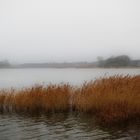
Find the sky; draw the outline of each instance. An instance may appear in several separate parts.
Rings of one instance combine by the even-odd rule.
[[[98,56],[102,56],[105,58],[112,56],[120,55],[125,54],[129,55],[132,59],[140,59],[140,0],[0,0],[0,60],[6,59],[13,63],[34,62],[64,62],[87,61],[95,61]]]

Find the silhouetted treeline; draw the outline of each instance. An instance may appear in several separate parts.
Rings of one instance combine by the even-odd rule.
[[[125,55],[119,55],[121,56],[111,57],[107,59],[105,59],[105,60],[100,57],[98,57],[98,67],[108,67],[106,68],[112,67],[116,67],[114,68],[121,67],[140,67],[140,60],[131,60],[129,56]]]
[[[98,67],[105,68],[111,68],[128,67],[140,67],[140,60],[134,60],[130,59],[130,57],[126,55],[119,55],[121,56],[112,57],[106,58],[108,59],[103,59],[102,57],[98,57],[98,61],[92,62],[75,62],[67,63],[69,62],[61,63],[27,63],[14,65],[10,64],[7,60],[5,61],[0,61],[0,68],[94,68]]]

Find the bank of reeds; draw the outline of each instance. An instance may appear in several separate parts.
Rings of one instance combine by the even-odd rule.
[[[49,85],[46,87],[37,85],[33,87],[20,90],[0,91],[0,111],[3,112],[31,113],[39,113],[62,112],[70,112],[70,111],[87,113],[94,114],[101,121],[107,123],[126,121],[130,119],[134,120],[140,118],[140,75],[136,76],[113,76],[108,78],[104,78],[93,81],[86,83],[79,87],[73,87],[67,84],[57,85]]]
[[[76,89],[74,97],[74,105],[73,105],[76,110],[82,112],[86,112],[94,114],[101,120],[106,123],[115,122],[126,121],[130,119],[136,119],[140,118],[140,76],[132,76],[134,77],[128,76],[112,76],[114,77],[105,78],[97,80],[94,82],[85,83],[83,86],[78,89]]]
[[[68,85],[62,84],[64,85],[50,85],[46,88],[40,85],[37,85],[33,87],[20,90],[2,91],[0,93],[0,111],[3,112],[9,112],[26,113],[42,113],[53,112],[64,111],[68,111],[69,109],[69,102],[71,90],[70,91],[71,87]]]

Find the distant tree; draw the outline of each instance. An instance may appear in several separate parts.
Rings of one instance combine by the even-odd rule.
[[[116,57],[111,57],[106,60],[105,61],[104,66],[107,67],[126,67],[130,65],[131,61],[132,60],[128,57],[130,56],[125,55],[121,55]]]
[[[104,65],[104,60],[102,56],[98,56],[97,59],[97,63],[98,67],[103,67]]]
[[[5,61],[0,61],[0,68],[9,68],[10,66],[10,62],[9,64],[8,60],[3,60]]]

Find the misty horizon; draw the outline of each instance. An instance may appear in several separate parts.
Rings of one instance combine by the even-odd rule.
[[[33,63],[52,62],[75,62],[84,61],[89,62],[96,61],[98,56],[105,58],[112,56],[122,55],[125,54],[129,56],[133,59],[140,59],[140,39],[139,41],[140,33],[140,7],[139,9],[140,1],[138,0],[119,0],[115,1],[109,0],[87,0],[89,1],[81,0],[72,0],[68,2],[64,0],[56,1],[58,0],[47,1],[43,0],[37,1],[39,0],[11,0],[13,1],[8,0],[4,1],[0,1],[0,61],[5,59],[10,61],[10,63],[25,63],[29,62]]]
[[[127,55],[120,55],[118,56],[112,56],[105,59],[102,56],[98,57],[96,61],[89,62],[85,61],[69,62],[44,62],[36,63],[38,62],[17,63],[10,63],[8,60],[0,61],[0,68],[127,68],[136,68],[140,67],[140,59],[132,59]]]
[[[121,55],[113,55],[105,57],[101,56],[97,56],[94,60],[82,60],[78,59],[76,62],[76,60],[72,61],[65,61],[67,60],[59,61],[55,60],[57,61],[46,61],[48,60],[44,61],[46,60],[38,61],[39,60],[35,61],[27,61],[29,60],[25,61],[20,61],[22,62],[16,61],[12,61],[8,59],[1,59],[0,62],[9,62],[11,64],[22,64],[26,63],[24,64],[29,63],[88,63],[97,62],[98,60],[98,58],[102,58],[103,60],[107,60],[106,59],[115,57],[120,56],[126,55],[127,56],[132,60],[140,60],[140,57],[135,58],[137,57],[134,58],[129,56],[130,55],[123,54],[119,54]]]

